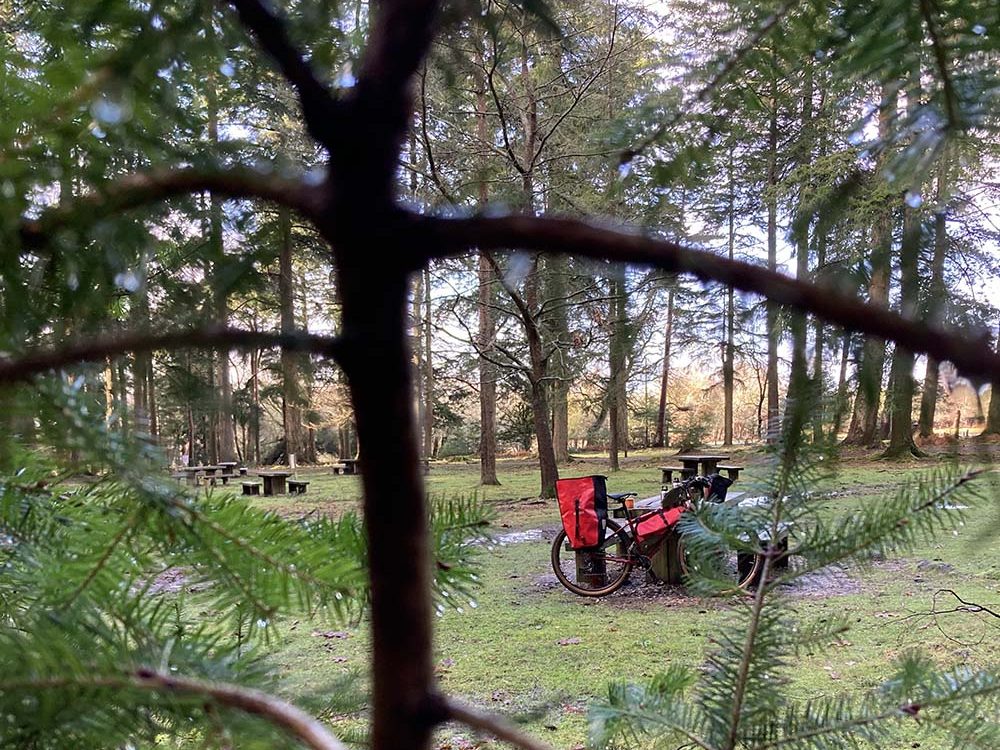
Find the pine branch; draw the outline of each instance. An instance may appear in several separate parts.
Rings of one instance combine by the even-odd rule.
[[[723,63],[719,71],[695,96],[693,104],[701,104],[708,100],[711,96],[734,71],[737,67],[784,19],[799,3],[799,0],[788,0],[758,26],[757,31]],[[657,142],[672,128],[682,121],[690,113],[692,106],[685,109],[679,109],[675,115],[657,127],[655,131],[633,148],[625,150],[620,156],[619,163],[623,165],[628,164]]]
[[[887,309],[868,304],[822,284],[802,281],[741,261],[730,260],[706,251],[689,248],[671,241],[588,224],[576,219],[509,215],[504,217],[477,217],[453,219],[430,217],[411,217],[415,224],[429,235],[427,247],[435,248],[430,257],[446,257],[461,254],[473,246],[482,250],[512,249],[562,253],[623,263],[633,263],[654,266],[670,273],[689,273],[702,280],[717,281],[740,290],[757,293],[776,303],[809,313],[849,330],[896,342],[912,352],[930,354],[940,360],[952,361],[964,374],[979,376],[989,380],[1000,380],[1000,357],[981,339],[971,339],[933,325],[906,318]]]
[[[39,219],[23,221],[20,228],[21,240],[25,247],[38,248],[45,245],[57,229],[77,224],[91,224],[101,218],[177,196],[206,191],[233,198],[258,198],[289,207],[308,217],[315,217],[320,210],[317,188],[307,185],[300,180],[292,180],[237,167],[207,171],[201,168],[189,167],[137,173],[101,185],[86,195],[45,211]]]
[[[179,695],[208,699],[218,704],[260,717],[283,729],[313,750],[348,750],[320,722],[297,707],[263,691],[232,684],[178,676],[146,668],[141,668],[119,675],[80,675],[23,679],[16,678],[0,680],[0,692],[43,691],[69,689],[106,689],[151,691],[165,695]]]
[[[131,352],[147,352],[168,349],[228,347],[246,349],[274,346],[291,351],[303,351],[317,353],[339,361],[343,351],[343,341],[338,338],[300,332],[276,333],[252,331],[216,326],[207,326],[153,334],[147,331],[129,332],[111,336],[98,336],[54,347],[31,350],[21,355],[0,361],[0,382],[13,382],[24,381],[43,373],[81,362],[96,361]]]
[[[284,77],[297,92],[307,129],[315,140],[331,151],[336,147],[344,120],[343,109],[328,88],[321,82],[304,57],[295,47],[289,38],[286,26],[261,0],[224,0],[235,8],[243,25],[254,35],[260,45],[275,61]]]

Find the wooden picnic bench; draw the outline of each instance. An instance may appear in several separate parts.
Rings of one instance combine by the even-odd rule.
[[[306,494],[307,488],[310,482],[296,479],[289,479],[287,483],[289,494],[293,495],[302,494]]]
[[[734,482],[738,480],[740,471],[744,470],[744,466],[732,465],[724,465],[720,464],[717,469],[726,471],[729,479],[733,480]]]
[[[242,495],[260,495],[261,483],[253,480],[242,482]]]
[[[257,474],[263,481],[263,496],[281,495],[286,494],[286,479],[292,475],[292,471],[282,470],[258,470]]]
[[[335,474],[342,475],[355,475],[359,473],[359,459],[342,459],[337,463],[332,465],[332,468]]]
[[[683,473],[684,470],[682,466],[660,466],[661,476],[661,484],[666,485],[672,484],[674,473]]]

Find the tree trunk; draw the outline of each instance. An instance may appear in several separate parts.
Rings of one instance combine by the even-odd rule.
[[[831,442],[837,440],[848,404],[847,381],[847,373],[851,341],[851,331],[845,331],[842,340],[841,358],[837,389],[835,398],[833,422],[830,433]]]
[[[864,344],[861,362],[858,368],[858,383],[852,416],[844,444],[871,447],[877,444],[878,418],[881,387],[886,355],[886,344],[885,340],[867,337]],[[878,209],[873,225],[871,267],[868,294],[868,303],[883,307],[888,307],[892,230],[892,208],[887,202]],[[892,119],[895,114],[896,96],[890,87],[884,86],[882,92],[883,106],[879,116],[879,138],[888,138]]]
[[[566,284],[567,260],[560,255],[544,259],[546,299],[555,302],[547,310],[544,319],[544,329],[553,351],[547,363],[548,381],[551,385],[552,428],[554,449],[557,464],[562,465],[570,462],[568,442],[568,401],[571,373],[566,358],[569,337],[567,307],[565,301],[567,294]]]
[[[813,420],[813,439],[816,444],[823,442],[823,418],[826,411],[824,404],[826,394],[824,372],[824,349],[825,327],[821,318],[816,317],[814,321],[814,353],[812,385],[811,386],[816,397]],[[816,268],[821,269],[825,266],[826,258],[826,234],[822,232],[817,235],[817,249]]]
[[[668,291],[667,316],[664,338],[664,354],[660,384],[660,391],[657,418],[655,445],[666,448],[669,444],[669,435],[666,415],[668,386],[669,380],[674,304],[674,289]]]
[[[991,384],[990,399],[986,420],[985,428],[981,435],[995,435],[1000,434],[1000,381],[996,381]],[[1000,328],[998,328],[996,350],[1000,353]]]
[[[228,291],[224,286],[226,261],[223,237],[223,221],[222,200],[213,193],[209,195],[209,256],[213,261],[213,280],[211,285],[215,322],[222,327],[228,324]],[[215,413],[217,455],[213,461],[235,461],[235,436],[233,418],[229,355],[229,349],[221,348],[217,353],[218,404]],[[206,91],[207,95],[209,140],[214,144],[219,144],[218,108],[215,73],[209,79]]]
[[[942,166],[937,181],[937,203],[938,207],[935,217],[934,251],[931,266],[931,276],[926,305],[925,318],[936,323],[946,292],[943,276],[948,243],[945,206],[948,190],[946,167]],[[940,362],[934,357],[928,355],[924,382],[922,390],[918,433],[921,438],[930,438],[933,434],[934,422],[938,392],[939,372]]]
[[[493,308],[494,300],[494,273],[488,257],[480,252],[478,260],[478,347],[480,426],[480,484],[488,486],[500,485],[496,472],[496,385],[498,370],[493,361],[495,354],[494,344],[496,331]],[[485,69],[483,50],[476,41],[477,58],[476,77],[477,136],[484,149],[489,137],[487,115]],[[485,171],[487,160],[484,155],[477,187],[479,209],[485,211],[489,200],[488,184]]]
[[[432,320],[431,297],[431,282],[429,268],[425,267],[423,273],[424,278],[423,285],[423,354],[422,361],[424,390],[423,452],[426,458],[436,457],[436,451],[433,437],[435,396],[434,389],[434,378],[432,354]]]
[[[609,451],[610,471],[620,471],[619,453],[624,447],[627,437],[626,369],[627,335],[625,314],[626,303],[625,275],[623,266],[612,266],[608,280],[609,314],[609,322],[611,329],[609,339],[609,378],[607,394],[609,409]]]
[[[724,409],[723,446],[733,446],[733,438],[735,373],[734,363],[735,345],[735,298],[733,286],[728,286],[726,297],[725,327],[725,339],[723,361]],[[735,183],[733,162],[734,158],[732,145],[729,150],[727,164],[728,198],[727,212],[728,228],[728,259],[735,260]]]
[[[773,68],[776,63],[776,56],[772,50],[772,68],[770,82],[770,112],[768,130],[767,173],[767,249],[768,255],[767,266],[769,270],[776,271],[777,227],[777,197],[776,193],[778,180],[777,167],[778,133],[778,95],[777,78]],[[781,337],[779,327],[778,306],[767,300],[766,305],[766,319],[768,343],[766,380],[767,384],[767,415],[766,438],[768,443],[776,442],[778,438],[780,414],[779,395],[778,351]]]
[[[282,426],[285,442],[285,462],[290,463],[293,454],[299,462],[305,460],[305,434],[302,417],[305,400],[301,379],[301,354],[283,349],[280,356],[282,377]],[[287,334],[295,331],[293,248],[290,211],[283,207],[279,211],[280,240],[278,289],[279,293],[280,327],[282,332]]]
[[[894,350],[891,379],[894,385],[892,397],[889,442],[883,457],[894,457],[908,454],[916,456],[924,455],[914,444],[912,420],[913,414],[914,379],[913,374],[915,356],[913,352],[897,344]],[[900,313],[906,318],[915,319],[919,311],[919,259],[921,247],[921,223],[917,209],[909,205],[909,201],[904,199],[903,212],[903,231],[900,249]],[[907,109],[910,117],[915,117],[919,107],[918,97],[912,92],[919,92],[920,80],[919,65],[911,73],[912,80]],[[915,184],[912,189],[919,190],[919,184]]]

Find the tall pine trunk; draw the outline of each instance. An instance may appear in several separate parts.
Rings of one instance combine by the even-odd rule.
[[[724,425],[723,446],[733,446],[733,440],[735,373],[735,298],[733,286],[728,286],[726,295],[725,336],[723,363],[724,411]],[[727,166],[728,197],[727,204],[727,220],[728,226],[727,239],[728,259],[735,260],[735,187],[733,146],[729,147]]]
[[[609,378],[607,395],[609,408],[609,451],[610,469],[617,472],[620,468],[619,452],[626,450],[627,432],[626,370],[627,346],[626,292],[624,267],[615,265],[609,276],[609,321],[611,328],[609,340]]]
[[[767,165],[767,268],[772,271],[777,271],[776,255],[777,251],[777,198],[776,194],[778,179],[777,171],[778,129],[778,91],[776,70],[776,56],[772,49],[771,61],[772,65],[770,77],[770,108],[768,130]],[[766,301],[767,349],[767,370],[766,374],[767,410],[766,439],[770,443],[777,441],[780,415],[779,394],[778,352],[781,337],[779,328],[778,307],[772,301]]]
[[[659,399],[656,428],[655,446],[666,448],[669,444],[669,433],[666,415],[668,386],[670,373],[671,347],[673,332],[674,298],[674,290],[672,289],[668,292],[667,311],[667,316],[664,334],[664,355],[661,373]]]
[[[886,356],[886,341],[868,336],[865,340],[857,376],[858,383],[851,421],[843,444],[870,447],[878,443],[878,418],[882,381]],[[877,209],[873,224],[868,297],[869,304],[884,307],[888,307],[892,233],[892,207],[887,199]],[[891,87],[883,86],[879,122],[879,137],[888,140],[892,120],[895,115],[896,95]]]
[[[305,398],[301,380],[301,355],[283,348],[280,356],[282,379],[282,425],[285,442],[286,462],[290,464],[294,455],[297,461],[304,461],[306,457],[305,435],[302,416]],[[279,295],[280,326],[282,333],[289,334],[296,330],[294,299],[293,243],[290,212],[283,206],[279,211],[279,232],[280,236],[278,289]]]
[[[918,456],[923,455],[914,443],[912,422],[913,412],[914,382],[913,374],[915,354],[897,343],[894,350],[891,379],[894,386],[892,394],[889,443],[883,455],[887,457],[899,456],[908,454]],[[900,247],[900,313],[906,318],[915,319],[919,311],[919,258],[921,247],[921,224],[917,206],[912,206],[909,195],[904,198],[902,241]],[[916,63],[911,73],[907,108],[909,117],[915,118],[919,108],[920,76],[919,63]],[[919,183],[914,183],[912,193],[919,194]]]
[[[931,266],[930,287],[928,291],[925,317],[932,321],[936,321],[946,294],[944,282],[944,266],[948,243],[945,205],[948,191],[946,168],[942,165],[937,182],[937,209],[934,219],[934,248]],[[922,389],[918,433],[921,438],[930,438],[933,432],[938,392],[940,362],[934,356],[928,356],[925,377]]]
[[[480,253],[478,259],[478,325],[477,342],[478,352],[480,424],[480,484],[490,486],[500,485],[496,471],[496,410],[497,406],[496,385],[498,370],[494,362],[496,328],[493,309],[495,280],[493,269],[485,253]],[[477,137],[484,150],[489,138],[487,116],[485,68],[483,51],[477,38],[476,47],[477,58],[476,77],[476,117]],[[487,160],[484,155],[478,178],[477,195],[480,211],[488,206],[489,196],[486,168]]]

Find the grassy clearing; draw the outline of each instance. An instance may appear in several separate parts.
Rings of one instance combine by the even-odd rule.
[[[501,488],[477,488],[478,465],[435,464],[427,481],[431,495],[450,496],[477,493],[497,508],[495,535],[530,530],[521,540],[482,551],[482,586],[474,602],[460,602],[461,611],[447,608],[436,625],[436,665],[442,689],[472,702],[524,720],[529,730],[559,748],[585,744],[587,703],[602,696],[610,680],[642,681],[673,662],[698,667],[713,633],[731,617],[739,602],[695,599],[679,587],[645,584],[639,572],[622,592],[596,601],[579,598],[562,589],[548,567],[549,545],[560,524],[555,502],[530,500],[537,491],[537,473],[527,461],[500,462]],[[951,588],[964,598],[997,609],[1000,569],[997,536],[1000,529],[1000,508],[994,486],[981,505],[966,511],[966,525],[955,535],[945,535],[901,557],[877,562],[866,570],[835,571],[786,593],[789,623],[846,615],[853,626],[845,635],[796,659],[786,672],[799,700],[832,694],[861,694],[889,675],[889,660],[911,648],[924,648],[942,665],[991,663],[1000,644],[1000,632],[995,623],[967,611],[931,616],[933,609],[949,610],[959,603],[938,591]],[[292,698],[312,693],[341,673],[366,667],[369,644],[364,624],[348,627],[290,619],[279,624],[281,637],[270,646],[269,662],[283,676],[286,693]],[[828,514],[847,512],[854,504],[876,502],[904,479],[932,468],[938,459],[900,464],[853,460],[816,490],[839,493],[822,503]],[[291,516],[317,511],[336,514],[358,506],[359,480],[303,471],[311,476],[310,494],[302,498],[265,498],[253,501]],[[612,490],[633,490],[648,496],[658,491],[661,456],[639,454],[608,481]],[[897,743],[886,748],[937,750],[950,745],[913,724],[900,725]],[[766,462],[750,453],[736,458],[750,467],[736,488],[748,489],[767,474]],[[582,459],[563,474],[601,473],[602,458]],[[454,747],[477,739],[447,728],[441,741]]]

